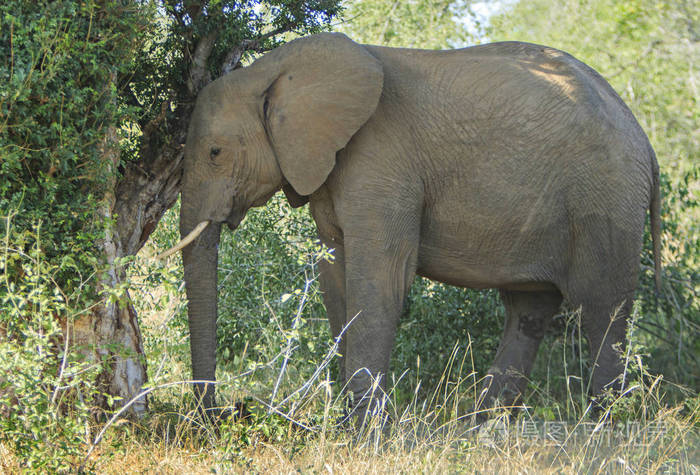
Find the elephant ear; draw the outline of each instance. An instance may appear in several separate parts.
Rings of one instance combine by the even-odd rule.
[[[370,118],[377,106],[383,86],[383,72],[381,63],[363,47],[342,34],[324,33],[296,40],[273,51],[254,64],[276,71],[275,77],[264,94],[263,114],[267,130],[280,167],[287,181],[300,196],[310,195],[322,185],[335,165],[336,153],[344,147],[363,124]]]
[[[302,196],[297,193],[289,184],[285,184],[282,189],[289,203],[292,208],[297,208],[305,205],[309,200],[308,196]]]

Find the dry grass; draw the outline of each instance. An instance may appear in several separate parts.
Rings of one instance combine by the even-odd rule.
[[[477,429],[468,417],[459,417],[465,390],[444,391],[444,387],[460,388],[460,380],[453,381],[436,390],[432,398],[397,407],[387,398],[386,409],[395,422],[386,424],[381,417],[373,417],[364,431],[356,432],[336,423],[341,412],[339,400],[330,397],[327,380],[315,380],[304,402],[277,408],[277,412],[270,412],[259,402],[253,417],[243,421],[222,423],[218,428],[199,425],[192,408],[163,401],[187,401],[188,387],[172,386],[162,389],[152,417],[137,424],[121,420],[109,427],[84,466],[97,473],[340,473],[599,473],[700,473],[700,397],[689,397],[683,406],[664,408],[657,384],[634,389],[644,392],[644,410],[623,423],[616,406],[627,403],[629,397],[612,400],[608,411],[597,420],[589,418],[565,422],[534,419],[526,409],[516,417],[496,416]],[[21,463],[7,446],[0,446],[0,468],[3,473],[21,473]],[[241,392],[223,392],[239,399]]]
[[[417,439],[415,424],[407,421],[391,429],[382,436],[349,434],[341,431],[321,431],[310,434],[300,434],[291,430],[289,438],[274,441],[264,434],[263,425],[257,425],[245,445],[231,438],[235,431],[209,439],[195,433],[171,442],[149,436],[148,429],[133,437],[121,433],[104,442],[104,447],[92,457],[93,469],[100,473],[442,473],[471,472],[500,473],[653,473],[699,473],[698,411],[684,417],[673,409],[661,413],[647,425],[641,438],[622,437],[614,438],[611,427],[601,425],[600,432],[581,440],[571,440],[564,444],[521,437],[519,424],[503,425],[504,419],[494,425],[495,431],[459,433],[458,429]],[[664,427],[663,431],[654,430],[659,424]],[[109,457],[110,446],[116,447]],[[451,421],[457,426],[464,428],[459,422]]]

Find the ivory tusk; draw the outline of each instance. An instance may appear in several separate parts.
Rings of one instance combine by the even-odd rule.
[[[163,259],[177,252],[185,247],[195,240],[203,231],[210,223],[210,221],[203,221],[198,224],[190,233],[177,244],[171,248],[156,256],[156,259],[159,260]]]

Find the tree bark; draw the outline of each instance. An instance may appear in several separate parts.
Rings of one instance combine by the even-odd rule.
[[[98,378],[103,393],[117,398],[116,406],[120,406],[138,396],[147,378],[146,363],[142,341],[136,314],[127,292],[118,299],[103,298],[90,315],[84,317],[87,321],[81,322],[73,328],[77,343],[92,343],[86,347],[93,348],[94,353],[88,356],[105,363],[103,371]],[[103,254],[106,266],[105,272],[99,277],[98,292],[104,297],[104,292],[116,288],[126,280],[125,268],[119,264],[119,259],[128,255],[120,239],[119,226],[108,227],[103,238],[97,243]],[[116,172],[120,157],[119,136],[115,126],[109,126],[103,140],[101,154],[110,180],[106,185],[105,194],[98,212],[100,218],[110,222],[114,218],[117,201],[114,191],[117,183]],[[142,396],[130,409],[130,414],[137,417],[143,416],[147,409],[147,400]],[[101,395],[98,404],[102,407],[108,408],[105,396]]]

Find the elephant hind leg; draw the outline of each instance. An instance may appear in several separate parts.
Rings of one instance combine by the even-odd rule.
[[[528,377],[533,365],[539,345],[546,329],[553,317],[559,311],[562,300],[562,296],[559,291],[540,291],[534,292],[501,290],[501,296],[506,312],[505,329],[494,362],[489,370],[476,409],[486,409],[501,406],[510,406],[516,403],[526,387]]]
[[[632,307],[637,280],[643,221],[643,216],[637,226],[619,227],[612,219],[590,217],[578,223],[580,234],[595,237],[587,239],[581,238],[578,247],[574,250],[567,283],[562,290],[567,300],[575,310],[581,308],[581,325],[589,344],[592,372],[589,384],[589,395],[598,395],[607,388],[619,389],[619,378],[624,368],[621,352],[625,349],[627,322]]]
[[[619,281],[613,283],[604,278],[600,280],[601,285],[584,287],[567,299],[575,309],[581,309],[581,326],[588,341],[592,370],[588,386],[589,395],[596,396],[608,388],[619,391],[620,385],[619,376],[623,373],[624,365],[621,355],[625,348],[627,324],[633,302],[634,294],[633,285],[626,291],[614,291],[618,283],[624,281],[621,276]],[[628,281],[635,280],[629,276]]]
[[[595,396],[600,394],[608,388],[618,392],[621,386],[620,376],[624,369],[624,362],[622,356],[625,348],[626,338],[627,322],[632,305],[633,293],[629,293],[626,297],[621,297],[609,305],[605,305],[599,302],[589,302],[581,305],[582,313],[582,326],[589,343],[589,348],[592,367],[592,372],[588,384],[590,396]]]

